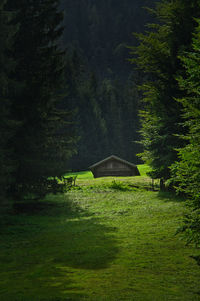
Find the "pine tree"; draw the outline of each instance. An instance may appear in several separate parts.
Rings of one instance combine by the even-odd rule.
[[[14,94],[15,95],[12,107],[12,113],[15,119],[20,122],[20,126],[17,131],[13,139],[13,147],[18,165],[15,175],[15,181],[14,190],[20,197],[32,191],[36,191],[42,194],[45,192],[44,187],[48,177],[60,176],[67,169],[67,161],[73,150],[73,133],[71,133],[68,124],[70,120],[70,112],[62,111],[61,99],[63,98],[64,88],[64,59],[65,53],[59,48],[59,43],[63,30],[61,25],[63,18],[63,14],[59,10],[59,0],[46,0],[42,1],[38,0],[18,0],[20,1],[9,0],[8,5],[9,10],[18,10],[15,23],[21,23],[17,35],[13,54],[17,62],[17,66],[13,77],[17,79],[20,84]]]
[[[12,14],[6,11],[5,7],[6,1],[1,0],[0,3],[0,67],[0,102],[1,106],[0,115],[0,172],[0,199],[5,199],[10,186],[12,182],[12,172],[14,171],[15,165],[12,159],[13,154],[9,144],[11,138],[14,133],[16,126],[13,120],[11,120],[10,108],[11,106],[11,100],[9,92],[9,89],[12,83],[11,80],[10,75],[15,66],[14,62],[12,58],[9,53],[13,44],[13,41],[16,30],[16,27],[11,26],[10,22],[12,18]]]
[[[185,121],[184,124],[188,131],[182,138],[187,141],[187,145],[183,148],[179,150],[179,161],[172,165],[173,182],[176,186],[177,191],[185,194],[189,200],[191,211],[190,215],[186,216],[184,225],[182,229],[186,235],[188,242],[193,242],[199,246],[200,244],[200,174],[200,20],[198,20],[198,26],[196,29],[193,40],[192,50],[183,54],[180,58],[185,69],[185,75],[177,77],[180,87],[184,92],[184,97],[178,100],[183,106],[184,117]]]
[[[176,135],[184,133],[184,129],[181,125],[182,119],[182,104],[175,101],[175,98],[180,98],[182,94],[176,80],[176,75],[182,71],[182,67],[180,61],[179,56],[181,52],[190,48],[192,32],[195,26],[194,17],[198,15],[200,11],[200,5],[199,1],[176,0],[174,1],[164,1],[158,3],[154,13],[157,19],[157,24],[153,24],[149,25],[149,30],[144,34],[139,34],[140,45],[135,49],[137,65],[144,72],[145,76],[144,82],[142,88],[144,92],[144,109],[141,113],[142,123],[142,128],[141,132],[143,139],[144,151],[142,155],[143,160],[150,164],[153,170],[151,174],[152,177],[161,179],[161,184],[170,177],[170,165],[177,160],[177,153],[175,149],[183,145],[183,141]]]

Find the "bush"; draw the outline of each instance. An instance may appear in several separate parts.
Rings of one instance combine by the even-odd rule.
[[[200,247],[200,208],[199,210],[195,210],[188,214],[184,216],[184,225],[177,230],[177,233],[181,233],[186,240],[187,244],[187,245],[191,243],[195,244],[196,247]]]
[[[132,189],[126,184],[122,182],[113,180],[111,184],[109,186],[110,188],[122,191],[128,191]]]

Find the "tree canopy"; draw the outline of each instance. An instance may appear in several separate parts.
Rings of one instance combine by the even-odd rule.
[[[194,17],[198,15],[199,11],[199,5],[198,1],[177,1],[162,1],[157,4],[156,8],[153,12],[155,15],[157,22],[149,25],[149,28],[146,33],[137,35],[140,42],[139,46],[133,50],[138,58],[132,60],[137,63],[139,69],[143,70],[145,77],[141,87],[143,91],[144,95],[143,99],[144,107],[141,111],[142,123],[142,128],[141,133],[143,138],[144,152],[140,155],[145,161],[151,165],[153,170],[150,175],[154,178],[160,178],[163,182],[170,178],[170,165],[177,160],[177,153],[176,149],[184,144],[184,140],[180,139],[180,134],[185,134],[185,129],[182,125],[182,104],[175,100],[181,97],[183,93],[178,84],[176,79],[177,75],[183,73],[183,68],[180,61],[179,55],[184,51],[190,49],[191,45],[192,32],[195,26]]]
[[[16,33],[11,54],[16,64],[15,68],[12,72],[11,76],[13,80],[17,80],[17,85],[12,87],[10,91],[11,102],[10,111],[12,118],[19,124],[13,136],[10,147],[13,151],[13,158],[16,163],[16,167],[13,173],[14,181],[12,188],[12,193],[21,198],[22,196],[32,192],[45,192],[44,186],[48,177],[60,176],[67,169],[67,162],[73,150],[73,134],[69,129],[70,114],[66,108],[62,110],[61,105],[61,101],[64,97],[65,89],[64,71],[65,65],[64,61],[65,53],[59,46],[59,40],[63,31],[62,23],[63,17],[63,13],[59,9],[59,1],[52,0],[40,1],[15,1],[9,0],[7,4],[7,8],[11,13],[15,10],[16,14],[11,23],[14,27],[20,24]]]

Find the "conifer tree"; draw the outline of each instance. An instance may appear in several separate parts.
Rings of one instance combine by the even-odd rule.
[[[172,165],[173,181],[177,191],[185,194],[189,200],[191,210],[190,215],[187,215],[183,229],[187,237],[188,242],[193,242],[199,246],[200,244],[200,174],[200,20],[198,20],[198,26],[196,29],[193,40],[192,50],[183,54],[180,58],[185,69],[185,74],[178,77],[178,82],[185,95],[184,97],[177,100],[183,105],[184,119],[185,119],[184,124],[188,131],[182,138],[187,141],[187,145],[183,148],[179,150],[179,161]]]
[[[16,38],[15,45],[13,54],[17,62],[17,66],[13,77],[17,79],[20,83],[15,95],[14,101],[12,107],[12,115],[21,123],[13,139],[13,146],[15,153],[17,164],[17,169],[15,175],[15,183],[14,190],[19,196],[25,195],[32,190],[42,194],[48,177],[60,176],[67,169],[67,160],[70,156],[73,149],[73,136],[68,125],[70,121],[70,113],[66,111],[62,111],[61,101],[64,91],[64,59],[65,53],[59,48],[59,43],[63,30],[62,26],[63,14],[59,10],[59,0],[46,0],[42,1],[38,0],[18,0],[20,1],[9,0],[8,5],[9,9],[18,11],[15,21],[15,23],[21,23]]]
[[[194,17],[198,16],[200,12],[200,2],[196,0],[189,1],[183,0],[168,1],[164,0],[160,3],[158,3],[154,12],[158,23],[149,25],[149,30],[144,34],[139,34],[140,45],[135,50],[137,57],[136,62],[139,68],[144,72],[145,76],[144,82],[142,86],[144,93],[144,109],[141,113],[142,127],[141,131],[143,138],[144,151],[142,155],[143,160],[150,164],[153,170],[151,174],[152,177],[161,179],[161,184],[170,177],[170,165],[177,160],[177,154],[176,149],[185,143],[176,135],[184,133],[184,129],[181,125],[182,121],[182,104],[175,101],[175,98],[180,98],[182,93],[176,80],[177,74],[182,72],[183,69],[180,62],[179,56],[182,51],[190,49],[192,32],[195,26]]]
[[[12,159],[12,151],[9,146],[10,140],[14,132],[16,125],[13,120],[11,120],[10,108],[11,106],[11,100],[9,92],[9,89],[11,85],[11,80],[10,76],[11,72],[14,68],[14,62],[9,53],[13,44],[13,40],[16,30],[17,29],[9,24],[12,18],[12,14],[6,11],[5,7],[6,1],[2,0],[0,2],[0,67],[0,108],[0,155],[0,198],[6,198],[6,195],[12,182],[12,173],[14,170],[14,163]]]

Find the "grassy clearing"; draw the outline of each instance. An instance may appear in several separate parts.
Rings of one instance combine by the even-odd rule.
[[[0,301],[31,301],[42,300],[46,301],[73,300],[109,301],[165,301],[200,301],[200,295],[199,283],[200,277],[200,269],[196,262],[191,256],[198,254],[198,250],[185,245],[175,233],[185,209],[182,201],[169,193],[161,193],[157,191],[147,191],[141,183],[140,188],[135,188],[136,184],[150,181],[145,176],[145,168],[143,167],[143,173],[141,177],[116,179],[112,178],[93,179],[90,173],[86,172],[80,173],[77,182],[78,186],[66,194],[55,196],[51,195],[36,204],[30,203],[22,207],[16,207],[14,212],[1,220],[0,255],[1,266],[0,281]]]
[[[93,179],[93,175],[91,171],[82,171],[80,172],[71,172],[66,174],[66,176],[78,176],[79,179]],[[145,164],[140,164],[142,165],[137,165],[138,168],[141,176],[146,176],[148,171],[150,171],[150,167],[149,166]]]
[[[78,186],[86,186],[90,185],[95,186],[104,186],[107,182],[108,184],[114,181],[121,182],[125,182],[128,184],[132,184],[142,186],[149,186],[149,188],[152,184],[152,180],[148,177],[147,176],[147,172],[151,171],[149,166],[145,164],[140,164],[142,165],[138,165],[139,173],[140,171],[140,176],[134,177],[110,177],[100,178],[94,179],[91,171],[87,171],[75,172],[68,173],[64,176],[69,176],[69,177],[73,176],[77,176],[76,182]],[[154,181],[155,189],[159,185],[158,181]]]

